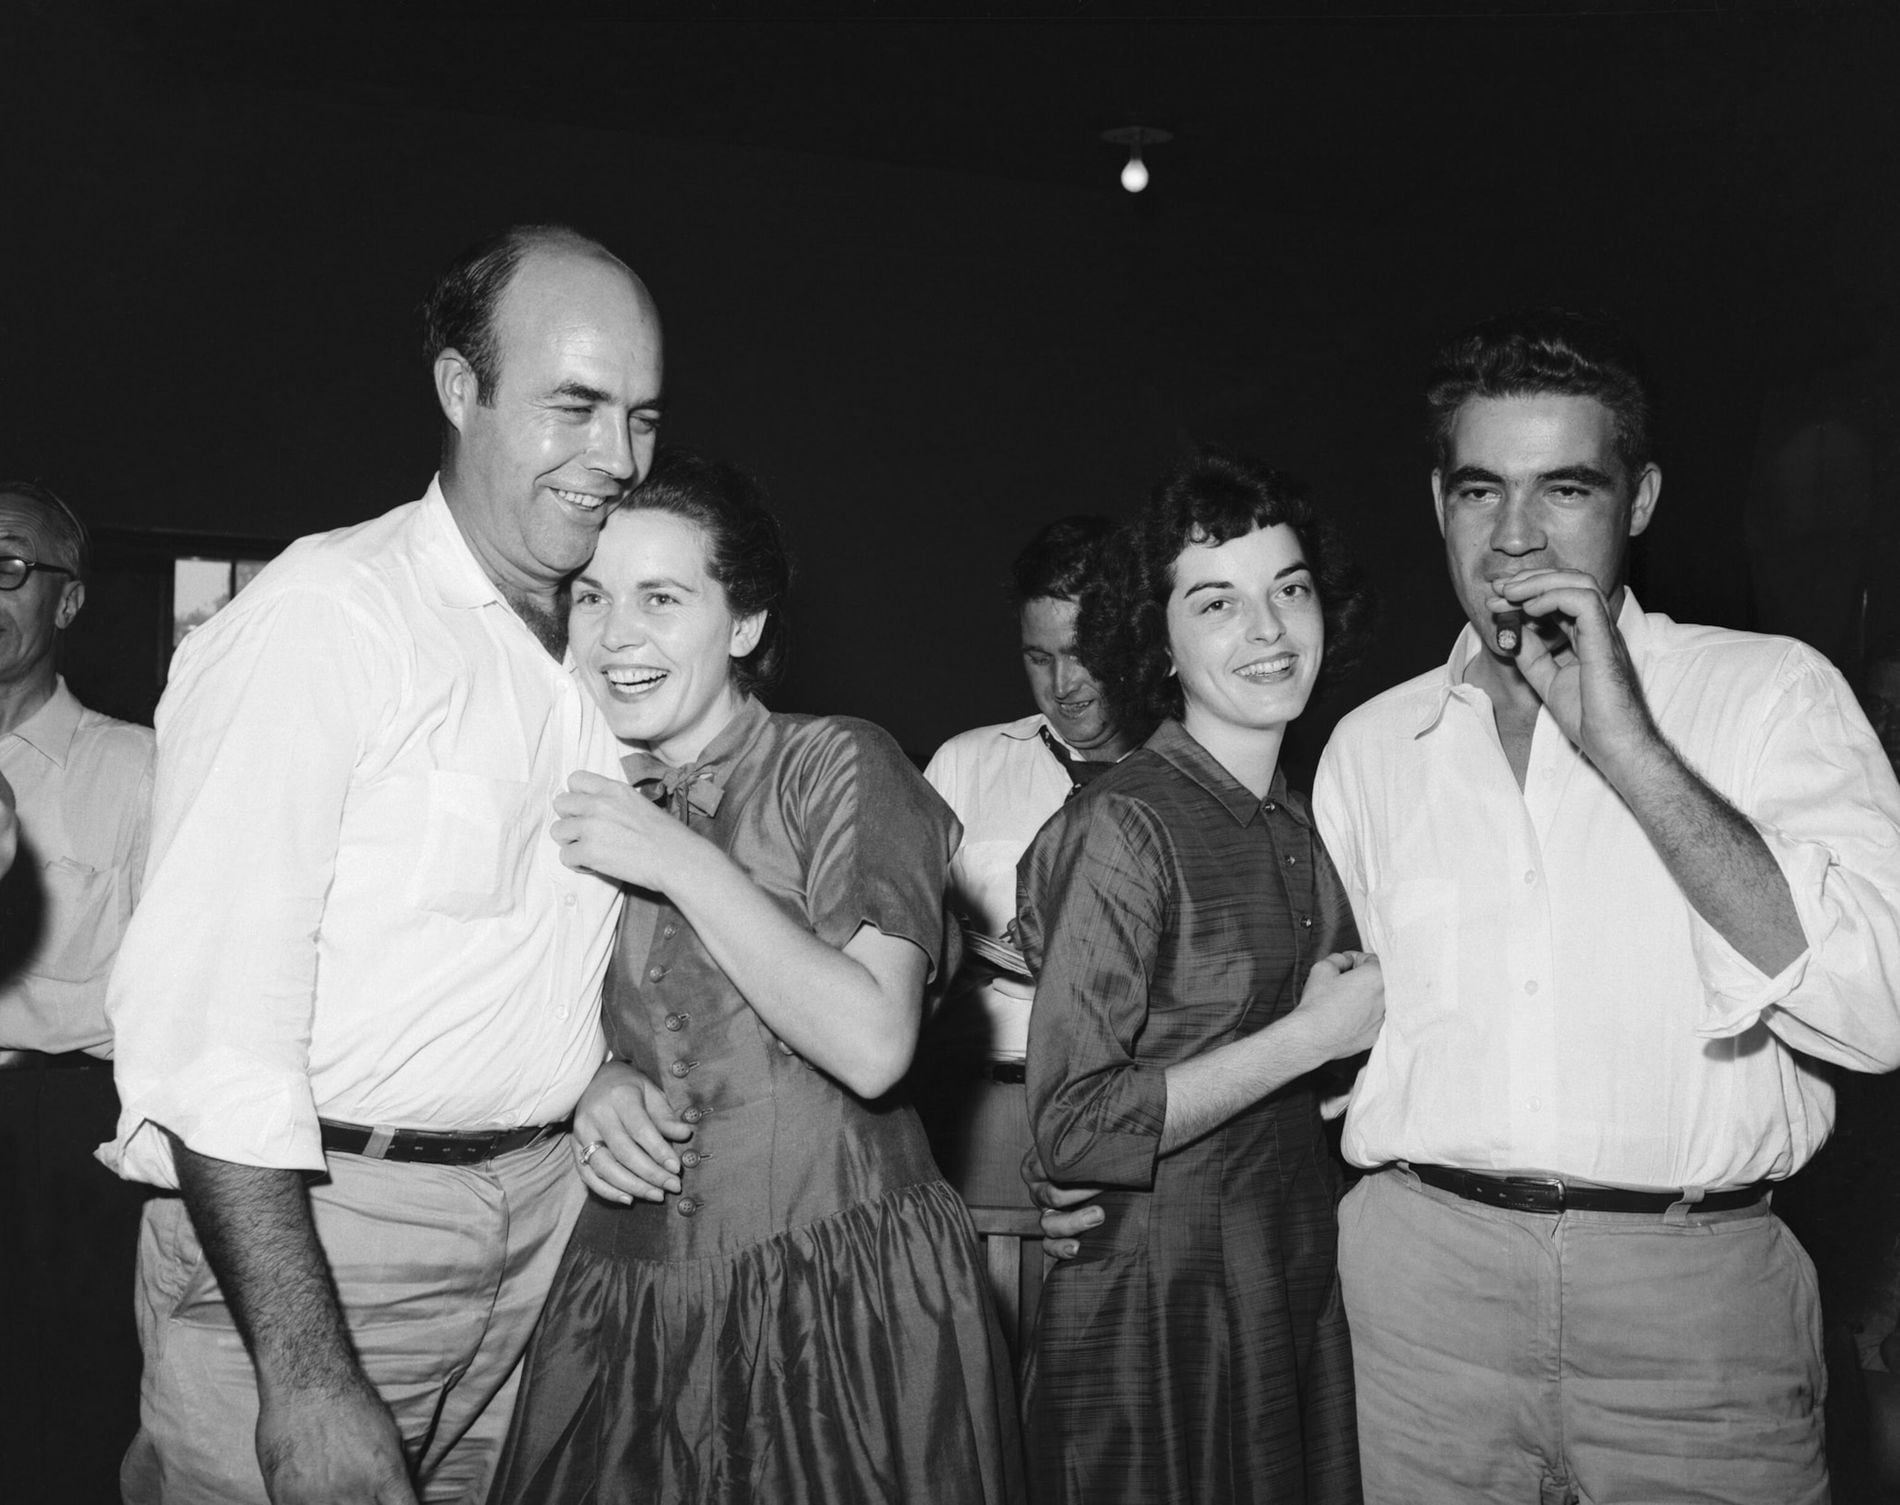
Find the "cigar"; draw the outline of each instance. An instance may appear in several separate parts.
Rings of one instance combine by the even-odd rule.
[[[1495,643],[1501,653],[1515,654],[1520,644],[1525,615],[1521,610],[1511,609],[1494,614]]]

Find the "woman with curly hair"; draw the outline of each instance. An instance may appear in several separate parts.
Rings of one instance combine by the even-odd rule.
[[[1370,1046],[1383,1016],[1378,963],[1360,950],[1343,893],[1300,797],[1277,768],[1282,738],[1329,664],[1336,667],[1364,630],[1368,601],[1331,531],[1293,481],[1250,460],[1207,450],[1166,478],[1108,554],[1111,571],[1083,600],[1078,644],[1125,723],[1161,721],[1148,743],[1092,783],[1046,824],[1019,867],[1022,941],[1038,980],[1026,1063],[1029,1110],[1039,1159],[1056,1183],[1101,1186],[1102,1219],[1047,1279],[1027,1374],[1026,1421],[1033,1491],[1039,1502],[1342,1502],[1359,1500],[1349,1341],[1335,1281],[1335,1208],[1341,1175],[1323,1134],[1314,1069]]]

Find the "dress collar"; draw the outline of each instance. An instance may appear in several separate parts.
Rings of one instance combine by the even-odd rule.
[[[646,749],[634,749],[622,756],[621,763],[630,783],[678,817],[685,820],[687,808],[709,818],[716,814],[723,797],[726,780],[767,724],[770,711],[755,698],[748,695],[698,759],[687,765],[670,765]]]
[[[1255,818],[1264,802],[1243,785],[1173,718],[1163,721],[1144,745],[1178,769],[1220,802],[1237,824],[1245,826]],[[1266,800],[1290,810],[1304,821],[1304,815],[1289,801],[1284,771],[1276,767]]]

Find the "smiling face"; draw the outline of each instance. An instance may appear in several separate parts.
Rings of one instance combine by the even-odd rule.
[[[84,600],[84,585],[69,574],[37,569],[16,590],[0,593],[0,686],[32,693],[42,689],[50,694],[55,678],[55,646],[58,632],[70,624]],[[76,563],[63,557],[40,504],[28,497],[0,493],[0,553],[50,565]]]
[[[478,400],[474,373],[458,352],[444,351],[435,364],[438,395],[454,433],[443,477],[445,493],[465,537],[491,579],[503,588],[545,595],[591,556],[605,517],[651,464],[659,417],[661,368],[659,323],[645,288],[623,267],[597,256],[543,247],[525,255],[495,310],[499,368],[489,404]]]
[[[1256,747],[1262,734],[1271,734],[1274,752],[1286,725],[1303,711],[1322,663],[1325,625],[1313,575],[1296,532],[1282,524],[1253,530],[1221,544],[1190,543],[1176,559],[1166,611],[1169,649],[1184,699],[1183,725],[1192,736],[1231,769]]]
[[[1512,660],[1495,648],[1490,607],[1494,581],[1529,570],[1577,570],[1593,576],[1615,610],[1619,608],[1629,539],[1647,527],[1660,489],[1660,472],[1652,464],[1632,479],[1616,453],[1614,418],[1595,398],[1565,394],[1539,395],[1470,399],[1458,410],[1451,428],[1448,469],[1433,474],[1434,496],[1453,583],[1466,614],[1493,658],[1504,664]]]
[[[1117,758],[1128,748],[1111,719],[1096,680],[1074,655],[1077,602],[1054,597],[1035,597],[1021,607],[1021,644],[1025,670],[1035,704],[1064,742],[1085,759],[1107,761]]]
[[[744,699],[731,680],[731,664],[756,647],[765,616],[733,617],[724,590],[708,572],[707,536],[700,527],[669,512],[631,509],[614,514],[601,532],[595,555],[574,583],[569,624],[570,650],[616,737],[642,745],[675,766],[692,762],[721,730]]]

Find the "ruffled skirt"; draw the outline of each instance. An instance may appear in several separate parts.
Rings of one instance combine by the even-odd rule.
[[[680,1262],[626,1259],[600,1248],[612,1211],[589,1205],[564,1259],[527,1364],[516,1417],[492,1499],[505,1505],[671,1505],[675,1502],[826,1502],[929,1502],[933,1505],[998,1505],[1023,1499],[1019,1437],[1008,1361],[967,1212],[953,1190],[939,1180],[908,1187],[723,1257]]]

